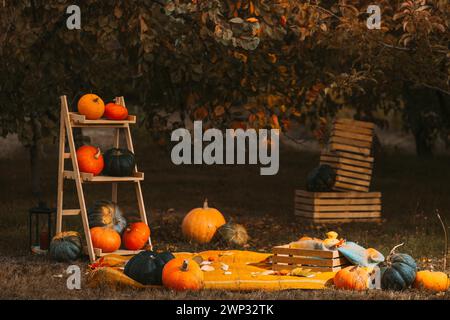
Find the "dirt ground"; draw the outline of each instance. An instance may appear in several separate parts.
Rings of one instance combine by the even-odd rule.
[[[182,217],[192,208],[200,206],[205,198],[228,218],[245,225],[251,238],[247,249],[270,252],[272,246],[287,243],[303,235],[323,237],[324,233],[330,230],[336,230],[341,236],[367,247],[375,247],[386,255],[395,244],[405,243],[402,251],[415,257],[421,267],[438,269],[442,268],[442,256],[444,248],[443,232],[435,214],[436,209],[450,222],[450,172],[448,168],[450,157],[442,156],[431,159],[419,159],[414,156],[392,153],[387,150],[377,158],[372,190],[383,192],[383,222],[379,224],[359,223],[336,225],[316,225],[293,216],[294,190],[304,187],[306,174],[318,163],[318,154],[291,150],[282,150],[280,157],[280,169],[277,176],[259,176],[259,166],[174,166],[170,160],[170,153],[151,144],[144,133],[139,133],[135,148],[140,171],[145,172],[143,191],[155,249],[178,251],[198,251],[206,249],[215,249],[215,245],[195,246],[185,241],[181,236],[180,228]],[[29,179],[30,175],[28,154],[25,149],[10,157],[0,158],[0,266],[0,298],[11,299],[237,299],[450,299],[450,293],[437,295],[411,290],[399,293],[376,291],[357,293],[334,290],[314,291],[252,292],[205,291],[197,293],[175,293],[162,289],[117,291],[106,288],[89,289],[82,281],[82,290],[67,290],[65,277],[57,277],[67,268],[67,264],[55,263],[44,257],[30,255],[28,249],[28,210],[37,203],[31,196]],[[43,177],[45,198],[52,206],[56,205],[57,150],[54,145],[47,148]],[[134,192],[130,186],[120,185],[119,190],[119,203],[129,217],[135,215],[136,209]],[[110,186],[96,186],[86,187],[88,205],[96,200],[110,198]],[[66,182],[66,208],[75,207],[75,190],[73,182]],[[80,224],[77,217],[68,217],[65,229],[80,230]],[[77,262],[84,271],[88,262],[86,258]]]

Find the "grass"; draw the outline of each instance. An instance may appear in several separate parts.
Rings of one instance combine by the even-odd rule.
[[[419,159],[414,156],[386,152],[376,160],[375,177],[371,189],[383,192],[383,216],[386,220],[380,224],[369,224],[315,225],[293,217],[293,194],[295,189],[304,187],[307,172],[317,164],[318,154],[283,149],[280,158],[280,170],[277,176],[259,176],[259,166],[174,166],[170,160],[170,154],[146,142],[149,139],[138,139],[136,147],[139,167],[145,174],[143,190],[155,248],[176,251],[198,251],[215,246],[195,246],[184,241],[179,232],[182,218],[188,210],[201,205],[205,197],[211,205],[219,209],[228,217],[245,225],[251,237],[248,250],[270,251],[272,246],[289,242],[304,234],[322,237],[327,230],[335,230],[344,237],[367,247],[374,247],[386,254],[396,244],[405,243],[402,251],[411,254],[423,268],[442,269],[443,236],[441,228],[435,214],[436,209],[440,210],[442,216],[450,222],[450,172],[448,168],[449,158]],[[105,288],[89,289],[82,282],[82,290],[71,291],[66,288],[65,279],[53,276],[63,273],[68,264],[53,263],[45,257],[31,256],[28,251],[28,231],[27,227],[28,209],[36,204],[30,193],[28,157],[25,152],[10,158],[0,159],[0,187],[0,263],[1,267],[0,298],[53,299],[317,299],[448,299],[450,295],[435,295],[413,290],[400,293],[374,291],[362,293],[345,292],[333,290],[319,291],[245,292],[206,291],[195,293],[174,293],[161,289],[116,291]],[[48,202],[55,207],[56,197],[57,151],[53,145],[47,149],[43,175],[44,193]],[[136,215],[135,194],[130,186],[119,186],[119,203],[128,215]],[[110,188],[106,186],[87,186],[86,191],[88,203],[110,197]],[[73,182],[66,182],[66,207],[76,207],[76,196]],[[65,228],[80,230],[80,224],[77,218],[69,217]],[[81,260],[77,262],[84,271],[88,261]]]

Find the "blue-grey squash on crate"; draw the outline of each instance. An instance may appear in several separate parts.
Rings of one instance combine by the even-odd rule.
[[[381,285],[382,289],[387,290],[393,290],[398,291],[406,289],[410,287],[413,283],[416,277],[417,265],[414,259],[410,255],[401,253],[396,253],[395,250],[402,244],[393,248],[386,260],[386,264],[381,270]]]
[[[309,173],[307,177],[306,190],[310,192],[331,192],[336,180],[336,173],[334,169],[330,166],[325,164],[315,168]]]
[[[77,259],[81,256],[82,252],[82,242],[80,234],[78,232],[70,231],[65,232],[61,232],[54,236],[50,244],[49,253],[50,257],[54,260],[61,262],[68,262],[73,261]]]

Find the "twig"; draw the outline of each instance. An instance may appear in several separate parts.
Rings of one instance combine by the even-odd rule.
[[[437,208],[436,210],[436,214],[439,220],[444,231],[445,244],[444,247],[444,264],[443,269],[445,272],[446,268],[448,251],[448,234],[447,230],[448,228],[446,224],[441,217]]]

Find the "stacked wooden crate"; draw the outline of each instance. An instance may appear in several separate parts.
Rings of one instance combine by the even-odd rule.
[[[337,192],[310,192],[302,190],[296,190],[295,197],[295,214],[302,217],[312,219],[317,222],[379,221],[381,217],[381,192],[369,192],[372,176],[374,158],[370,157],[374,131],[374,123],[345,119],[338,119],[334,122],[327,150],[322,151],[320,158],[320,165],[325,164],[334,168],[336,172],[336,181],[332,189]]]

